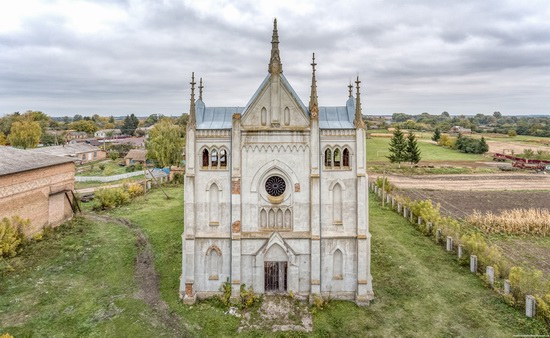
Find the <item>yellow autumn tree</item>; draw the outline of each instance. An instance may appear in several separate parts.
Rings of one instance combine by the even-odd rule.
[[[26,119],[21,121],[17,121],[12,124],[8,138],[9,142],[12,146],[25,149],[30,148],[35,148],[39,143],[42,133],[42,129],[39,123],[30,119]]]

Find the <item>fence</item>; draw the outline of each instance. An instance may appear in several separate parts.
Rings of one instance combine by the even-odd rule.
[[[110,182],[124,179],[137,176],[143,175],[143,171],[135,171],[137,172],[133,172],[116,175],[108,176],[75,176],[75,182],[88,182],[92,181],[97,182]]]

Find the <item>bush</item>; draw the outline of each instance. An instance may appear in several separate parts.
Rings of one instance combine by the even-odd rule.
[[[441,136],[438,142],[439,145],[444,147],[453,148],[455,145],[456,139],[451,137],[447,135],[441,135]]]
[[[98,166],[101,171],[103,172],[104,171],[106,167],[105,164],[101,163],[102,164],[98,164],[100,165]]]
[[[105,189],[100,189],[95,192],[95,201],[94,210],[100,210],[111,209],[117,207],[126,203],[130,200],[130,194],[121,187]]]
[[[114,161],[119,158],[119,153],[116,151],[109,151],[108,156],[110,159]]]
[[[127,191],[129,195],[132,199],[136,197],[144,194],[144,186],[138,183],[132,183],[128,185],[127,190]]]
[[[24,239],[24,228],[30,226],[30,220],[24,220],[17,216],[15,216],[10,219],[4,217],[0,222],[0,257],[13,257],[17,255],[19,246],[21,245]]]
[[[261,298],[257,295],[255,293],[251,285],[247,290],[245,284],[241,284],[240,289],[240,306],[238,306],[242,309],[249,308],[255,304],[260,302]]]
[[[135,165],[129,165],[131,166],[127,166],[125,170],[127,171],[125,172],[134,172],[136,169]]]
[[[375,183],[377,187],[379,187],[381,190],[383,187],[386,193],[390,193],[393,191],[394,187],[389,181],[387,177],[381,178],[383,177],[378,177]]]

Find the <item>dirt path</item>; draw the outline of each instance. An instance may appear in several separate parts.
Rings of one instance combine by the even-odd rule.
[[[458,175],[433,175],[409,176],[387,175],[390,182],[399,188],[404,189],[446,190],[465,191],[473,190],[478,191],[501,190],[550,190],[550,175],[538,174],[533,173],[525,174],[480,174]],[[370,179],[376,179],[376,177],[381,175],[372,175]]]
[[[141,229],[131,222],[125,219],[112,217],[104,215],[86,214],[82,215],[89,220],[116,223],[128,227],[136,235],[136,245],[138,252],[135,261],[135,278],[139,288],[139,292],[136,297],[141,299],[150,306],[157,317],[158,322],[169,331],[172,332],[174,337],[187,337],[189,335],[184,328],[181,318],[171,313],[167,304],[162,299],[160,293],[160,284],[159,277],[154,266],[154,255],[148,239]]]

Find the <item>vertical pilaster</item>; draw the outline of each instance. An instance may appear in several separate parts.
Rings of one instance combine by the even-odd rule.
[[[230,156],[231,160],[231,237],[230,241],[231,245],[231,273],[232,297],[239,297],[241,278],[241,204],[241,135],[240,114],[234,114],[232,118],[231,151],[232,156]]]
[[[321,292],[321,228],[321,191],[320,168],[320,163],[319,159],[320,153],[320,134],[318,119],[318,110],[317,106],[309,105],[312,106],[310,113],[311,114],[310,148],[310,216],[311,242],[310,247],[311,257],[310,256],[311,289],[310,294],[320,296]]]

